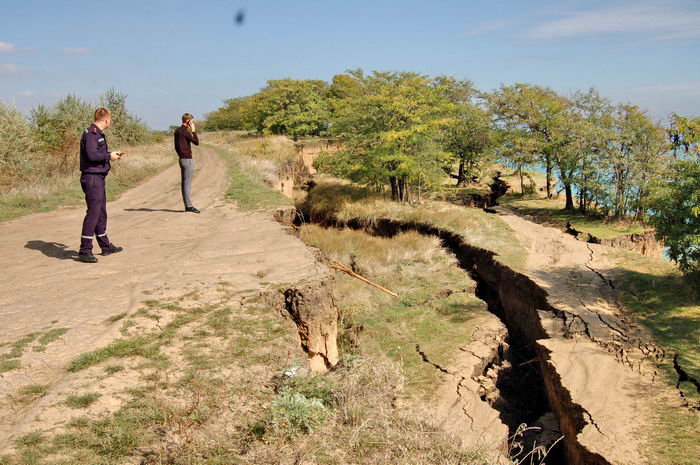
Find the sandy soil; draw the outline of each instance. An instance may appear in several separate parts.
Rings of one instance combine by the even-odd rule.
[[[183,213],[179,186],[179,169],[177,164],[126,193],[118,200],[108,204],[109,220],[108,233],[111,240],[125,249],[122,253],[100,258],[98,264],[86,264],[75,261],[84,209],[69,209],[26,217],[0,224],[0,253],[2,260],[0,287],[0,344],[12,344],[29,333],[46,331],[52,328],[68,328],[67,333],[47,344],[44,352],[36,352],[31,345],[26,347],[20,359],[22,368],[0,374],[0,451],[21,433],[25,415],[8,407],[10,397],[22,387],[32,384],[67,387],[65,366],[78,354],[106,345],[117,337],[119,325],[104,321],[112,316],[136,311],[144,300],[182,295],[190,291],[198,291],[205,302],[223,282],[233,292],[254,292],[269,284],[298,282],[327,272],[316,260],[313,252],[264,213],[241,213],[223,199],[226,183],[226,166],[211,149],[199,148],[194,155],[198,170],[193,183],[193,201],[202,214]]]
[[[626,464],[644,463],[641,439],[652,421],[651,403],[665,388],[656,379],[656,363],[661,355],[643,329],[635,325],[620,303],[619,296],[623,289],[615,289],[609,278],[614,277],[614,265],[605,258],[603,246],[581,242],[555,228],[540,225],[501,209],[501,217],[516,233],[529,252],[527,274],[549,293],[548,302],[557,309],[566,312],[566,325],[562,328],[562,320],[542,311],[541,316],[551,338],[539,342],[553,352],[550,357],[573,401],[584,408],[587,424],[579,435],[579,441],[591,450],[600,453],[613,463]]]

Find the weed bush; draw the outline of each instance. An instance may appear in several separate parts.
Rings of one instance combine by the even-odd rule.
[[[30,124],[14,105],[9,105],[0,101],[0,186],[7,185],[14,179],[16,179],[28,171],[31,165],[31,158],[33,143]]]
[[[271,404],[271,425],[275,434],[285,437],[295,437],[303,433],[307,433],[320,426],[323,422],[328,412],[321,399],[315,398],[308,398],[303,394],[294,391],[288,388],[284,388]]]

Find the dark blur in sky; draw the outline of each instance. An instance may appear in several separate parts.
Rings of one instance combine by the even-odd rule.
[[[502,83],[527,82],[548,86],[565,93],[594,86],[617,102],[631,102],[648,109],[654,118],[665,118],[671,111],[695,117],[700,114],[700,2],[675,0],[650,2],[588,1],[398,1],[221,1],[125,0],[118,2],[0,0],[0,100],[14,100],[23,112],[40,102],[49,104],[70,92],[91,100],[110,86],[128,94],[128,107],[157,130],[177,123],[185,110],[200,118],[220,105],[223,99],[250,94],[265,85],[266,80],[283,77],[327,79],[351,67],[372,70],[407,70],[430,74],[445,74],[472,79],[480,89],[491,90]],[[242,23],[235,18],[240,11],[246,12]]]

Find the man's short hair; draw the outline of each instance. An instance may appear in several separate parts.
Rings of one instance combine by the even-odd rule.
[[[97,121],[105,120],[111,113],[110,112],[107,108],[101,107],[97,109],[96,110],[94,114],[94,120]]]
[[[187,113],[184,113],[182,116],[182,123],[185,123],[189,121],[194,119],[194,118],[191,114]]]

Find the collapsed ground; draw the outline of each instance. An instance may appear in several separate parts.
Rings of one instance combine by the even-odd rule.
[[[521,340],[536,333],[513,336],[518,329],[504,318],[501,299],[493,299],[499,280],[489,279],[489,268],[532,276],[527,302],[544,311],[545,330],[566,335],[555,343],[586,352],[593,371],[608,365],[613,379],[618,372],[635,372],[659,365],[652,384],[646,371],[638,377],[650,404],[639,404],[639,411],[625,413],[605,402],[608,412],[592,408],[570,413],[589,440],[621,443],[626,458],[609,458],[610,463],[695,463],[698,419],[674,389],[676,377],[669,357],[655,357],[674,338],[671,332],[664,344],[629,350],[639,341],[652,341],[623,311],[630,296],[611,289],[601,276],[621,282],[606,249],[581,243],[552,229],[439,202],[417,209],[381,201],[366,191],[340,181],[318,182],[306,203],[305,218],[324,225],[302,225],[298,235],[330,257],[400,294],[397,300],[344,275],[338,276],[334,292],[340,316],[340,364],[326,377],[307,377],[302,367],[305,355],[296,340],[295,329],[273,297],[285,289],[267,278],[269,269],[249,270],[257,289],[242,290],[224,278],[197,289],[196,293],[174,295],[176,290],[145,289],[125,315],[116,312],[114,321],[103,322],[122,343],[74,358],[74,379],[59,387],[37,383],[20,386],[10,400],[16,412],[54,411],[63,424],[49,432],[29,432],[16,438],[14,458],[4,458],[9,463],[122,463],[125,459],[135,463],[325,463],[488,463],[523,444],[527,455],[536,441],[556,441],[561,434],[548,401],[542,402],[542,370],[529,370],[542,364],[542,353],[528,352]],[[230,163],[228,195],[241,209],[289,205],[289,201],[267,188],[280,165],[298,171],[296,152],[284,140],[223,140],[217,152]],[[70,336],[54,328],[17,336],[8,347],[23,353],[51,349]],[[622,442],[611,435],[609,413],[617,413],[621,422],[639,424]],[[473,246],[497,252],[496,260],[474,269],[475,249],[461,255],[459,248]],[[521,420],[543,428],[545,435],[520,434],[508,441]],[[616,389],[609,378],[601,377],[596,394]],[[554,449],[547,463],[564,463],[565,452]],[[681,362],[692,372],[693,351],[683,351]],[[546,289],[550,297],[547,305],[531,297]],[[462,245],[448,242],[445,235],[457,235]],[[594,402],[573,391],[575,402]],[[684,392],[693,394],[689,380],[681,382]],[[523,377],[528,383],[512,385],[512,380]],[[525,399],[509,395],[526,392]],[[554,365],[566,361],[551,357]],[[355,231],[335,227],[351,225]]]

